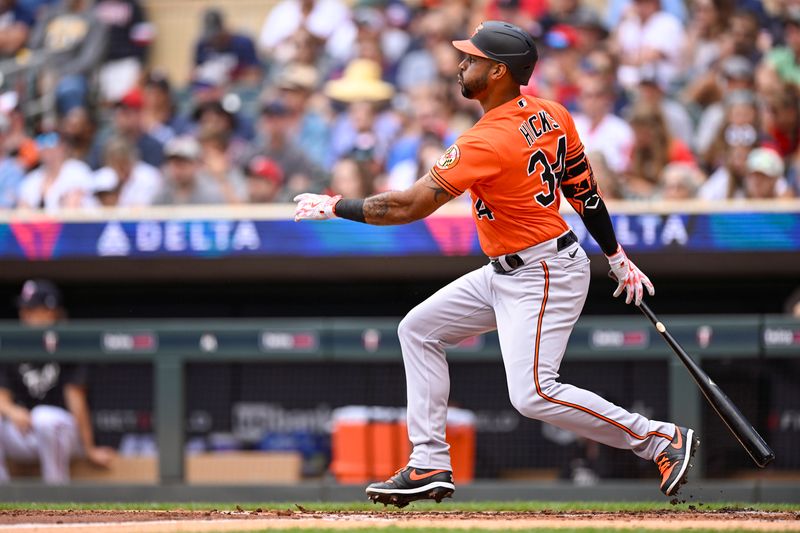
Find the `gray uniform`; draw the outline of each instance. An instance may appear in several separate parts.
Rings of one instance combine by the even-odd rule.
[[[511,403],[524,416],[544,421],[571,431],[583,437],[618,448],[630,449],[642,458],[651,460],[666,447],[675,434],[675,424],[649,420],[641,415],[629,412],[588,391],[556,381],[569,336],[586,299],[590,279],[589,260],[581,247],[576,243],[560,251],[556,250],[556,238],[519,253],[526,264],[508,274],[499,274],[489,265],[467,274],[442,289],[412,310],[401,323],[399,329],[408,387],[408,424],[409,438],[414,446],[409,465],[420,468],[451,469],[448,444],[445,439],[445,425],[449,388],[449,374],[444,348],[472,336],[497,329],[499,337]]]

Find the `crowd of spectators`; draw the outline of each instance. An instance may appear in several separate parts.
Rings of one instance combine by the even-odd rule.
[[[561,102],[572,112],[604,195],[611,199],[678,199],[783,198],[800,194],[800,0],[549,0],[424,1],[371,0],[278,0],[266,14],[260,34],[254,37],[231,26],[222,9],[210,8],[202,14],[187,87],[177,87],[148,58],[148,49],[159,36],[139,0],[0,0],[0,67],[20,64],[22,55],[38,67],[21,82],[0,86],[0,207],[53,210],[72,207],[286,202],[302,191],[337,193],[351,198],[409,186],[430,167],[459,134],[480,118],[480,106],[462,97],[456,79],[461,56],[449,42],[467,36],[482,19],[504,19],[526,28],[536,37],[542,58],[524,92]]]

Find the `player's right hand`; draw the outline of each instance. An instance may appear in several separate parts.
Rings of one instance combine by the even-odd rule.
[[[655,294],[654,286],[643,272],[631,262],[620,245],[618,245],[617,253],[607,257],[611,270],[609,275],[619,283],[613,294],[614,297],[618,297],[624,291],[626,291],[626,304],[630,304],[632,299],[638,307],[641,303],[643,295],[643,287],[647,288],[648,293],[652,296]]]
[[[333,196],[308,193],[303,193],[296,196],[293,200],[297,203],[294,220],[296,221],[305,220],[323,220],[335,218],[334,208],[336,204],[342,197],[341,195]]]
[[[112,448],[106,447],[99,447],[95,446],[86,450],[86,458],[93,464],[100,467],[107,468],[111,466],[111,464],[116,456],[116,452]]]

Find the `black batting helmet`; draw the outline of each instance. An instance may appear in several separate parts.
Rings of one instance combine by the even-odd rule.
[[[535,65],[538,60],[538,52],[532,36],[528,32],[517,26],[503,21],[485,21],[478,26],[469,40],[453,41],[453,45],[459,50],[468,54],[491,59],[506,64],[514,80],[521,85],[527,85]]]

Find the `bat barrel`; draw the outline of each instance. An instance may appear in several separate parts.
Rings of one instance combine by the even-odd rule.
[[[666,329],[664,325],[646,303],[642,302],[639,307],[643,314],[650,320],[667,343],[684,364],[692,377],[710,404],[736,438],[758,466],[763,468],[773,461],[775,456],[773,451],[735,405],[727,396],[710,378],[702,369],[685,351]]]

